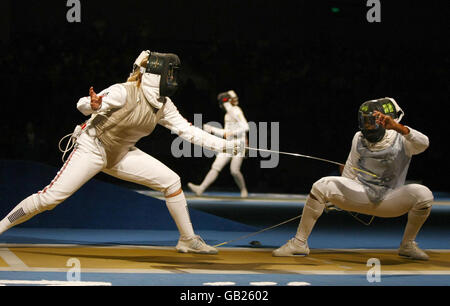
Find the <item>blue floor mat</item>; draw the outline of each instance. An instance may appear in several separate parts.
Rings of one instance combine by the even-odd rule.
[[[366,275],[315,275],[271,274],[236,274],[232,275],[214,274],[143,274],[121,273],[81,273],[80,282],[94,282],[109,283],[113,286],[205,286],[211,283],[226,282],[233,286],[250,286],[251,283],[260,282],[273,283],[273,285],[286,286],[293,282],[302,283],[306,286],[397,286],[400,284],[404,286],[450,286],[450,275],[393,275],[381,276],[380,282],[368,282]],[[0,272],[0,285],[2,279],[17,280],[39,281],[44,280],[52,280],[67,281],[67,273],[57,272]]]

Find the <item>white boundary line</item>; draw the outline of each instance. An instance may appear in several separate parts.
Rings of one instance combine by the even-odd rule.
[[[112,284],[108,282],[96,282],[74,281],[68,281],[42,280],[38,281],[28,280],[0,280],[0,286],[3,285],[33,285],[56,286],[112,286]]]
[[[27,269],[28,267],[24,262],[11,251],[7,248],[0,248],[0,256],[10,267],[14,268],[23,269]]]

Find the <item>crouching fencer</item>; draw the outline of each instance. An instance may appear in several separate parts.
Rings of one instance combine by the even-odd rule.
[[[132,72],[125,83],[115,84],[96,95],[92,87],[89,92],[90,96],[81,98],[77,104],[78,111],[91,118],[76,128],[71,139],[75,145],[69,157],[51,183],[42,190],[28,197],[18,204],[0,223],[0,234],[12,227],[24,222],[41,212],[52,209],[70,196],[89,180],[101,171],[118,178],[140,184],[162,192],[165,196],[165,201],[170,214],[175,222],[180,235],[176,248],[177,252],[188,253],[216,254],[218,250],[204,243],[201,237],[195,234],[190,218],[185,197],[181,186],[180,177],[173,171],[161,162],[137,148],[135,144],[143,137],[150,135],[158,123],[188,141],[215,151],[237,154],[242,146],[236,141],[229,141],[212,135],[190,124],[179,112],[169,97],[173,95],[177,87],[176,72],[180,65],[180,59],[174,54],[166,54],[147,51],[143,51],[135,61]]]
[[[405,179],[412,156],[420,153],[426,150],[429,144],[428,137],[410,127],[399,123],[404,113],[393,98],[385,98],[376,100],[367,101],[360,106],[358,114],[360,130],[354,136],[350,152],[341,176],[331,176],[323,178],[314,183],[306,201],[296,235],[283,246],[273,251],[273,256],[308,255],[310,251],[308,245],[307,240],[317,220],[321,215],[326,206],[333,205],[343,210],[385,218],[396,217],[408,214],[406,227],[398,251],[398,255],[419,260],[428,260],[429,256],[424,251],[420,249],[415,241],[416,236],[432,210],[433,194],[427,187],[419,184],[411,184],[405,185]],[[355,171],[356,168],[364,171]]]
[[[219,128],[206,124],[203,125],[203,129],[207,132],[226,139],[235,139],[242,143],[246,143],[246,135],[249,130],[249,126],[241,108],[238,106],[239,100],[237,94],[232,90],[221,93],[217,97],[220,107],[226,112],[224,120],[225,122],[224,129]],[[240,190],[241,197],[247,197],[248,193],[244,177],[240,170],[245,155],[243,152],[233,156],[226,153],[219,153],[207,174],[200,185],[196,185],[190,182],[188,183],[188,187],[198,196],[202,194],[217,178],[219,174],[226,165],[230,162],[230,172]]]

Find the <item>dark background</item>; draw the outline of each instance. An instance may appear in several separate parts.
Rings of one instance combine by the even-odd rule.
[[[1,15],[0,75],[2,92],[0,130],[0,159],[19,159],[35,161],[59,167],[63,164],[57,146],[60,138],[86,119],[76,108],[77,99],[88,94],[89,86],[93,85],[97,92],[115,83],[125,81],[138,54],[145,49],[178,54],[182,62],[181,86],[173,99],[182,115],[192,122],[195,113],[202,113],[204,122],[213,121],[223,122],[223,112],[217,107],[216,98],[218,92],[234,89],[240,97],[240,104],[249,122],[280,122],[280,150],[317,156],[341,162],[346,160],[353,136],[357,129],[357,109],[363,101],[387,96],[395,98],[406,114],[402,122],[430,136],[430,147],[426,152],[413,158],[407,179],[421,182],[434,191],[448,191],[448,117],[449,69],[448,26],[449,6],[447,1],[381,1],[381,23],[368,23],[366,1],[246,1],[91,1],[81,0],[81,23],[68,23],[66,1],[2,1],[0,5]],[[261,169],[259,158],[245,159],[242,168],[250,192],[307,193],[314,182],[322,176],[338,173],[336,166],[322,162],[280,155],[279,167],[272,169]],[[152,135],[141,140],[137,146],[165,163],[182,177],[183,185],[190,181],[200,183],[214,159],[202,158],[173,158],[169,148],[176,135],[159,126]],[[237,190],[227,167],[210,189]],[[116,182],[101,173],[99,179]]]

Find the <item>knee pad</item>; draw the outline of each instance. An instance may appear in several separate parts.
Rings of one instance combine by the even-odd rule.
[[[181,180],[179,176],[177,174],[173,179],[173,183],[170,184],[163,192],[165,196],[169,196],[169,195],[173,194],[182,188],[181,184]]]

